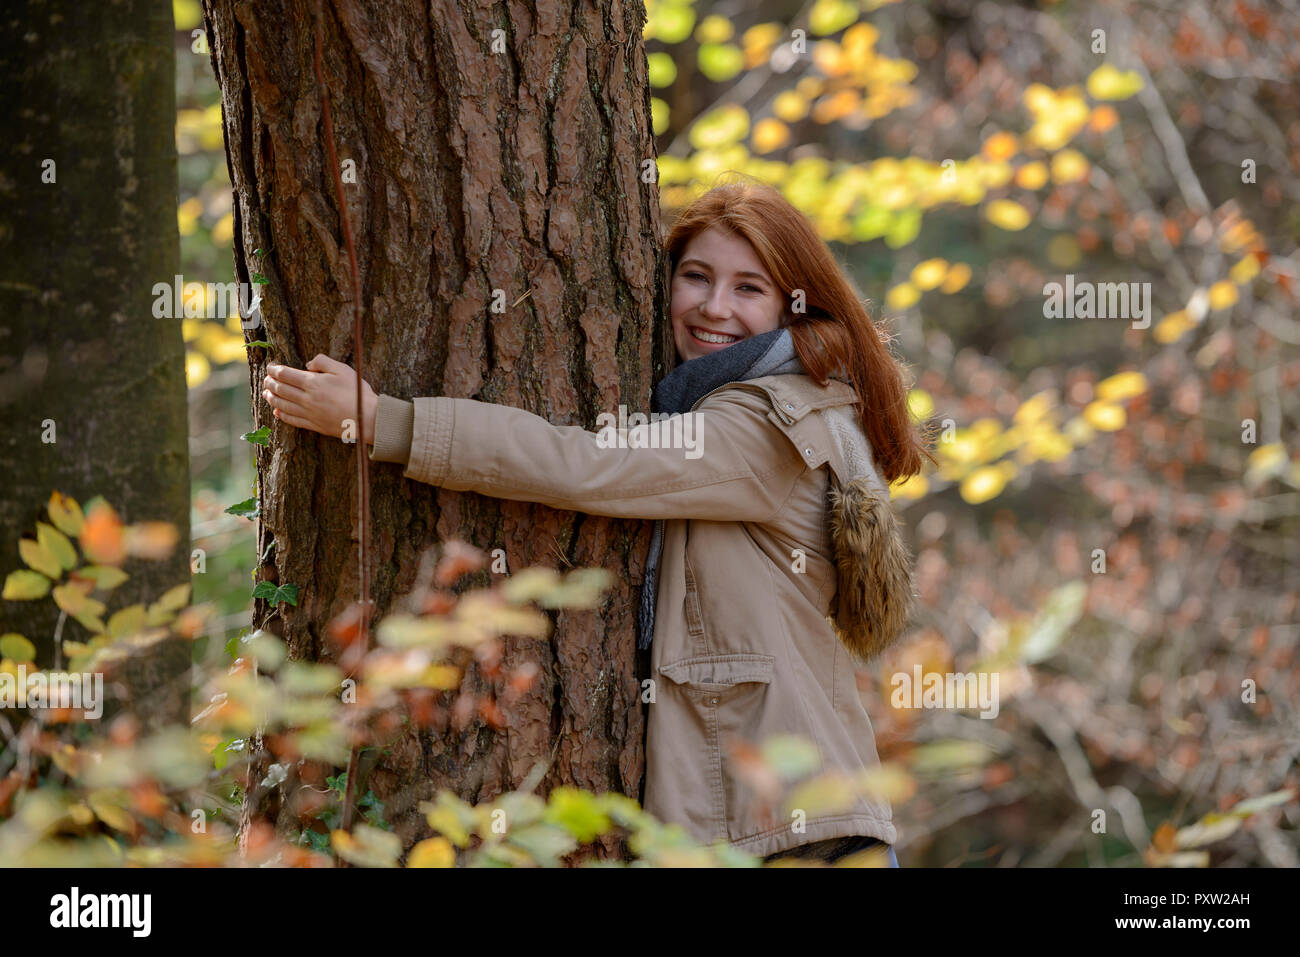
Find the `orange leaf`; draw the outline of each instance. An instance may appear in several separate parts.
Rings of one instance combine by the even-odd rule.
[[[83,551],[94,563],[113,565],[120,565],[126,556],[124,526],[114,509],[105,503],[100,502],[93,506],[85,518],[79,536]]]

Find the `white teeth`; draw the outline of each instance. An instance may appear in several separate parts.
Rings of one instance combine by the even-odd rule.
[[[696,338],[706,342],[720,344],[737,341],[741,337],[709,333],[693,328],[692,333]]]

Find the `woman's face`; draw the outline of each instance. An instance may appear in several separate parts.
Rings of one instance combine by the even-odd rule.
[[[676,349],[681,360],[685,361],[719,351],[744,339],[778,329],[785,311],[785,298],[764,269],[748,241],[716,226],[699,232],[685,247],[671,279],[671,318]]]

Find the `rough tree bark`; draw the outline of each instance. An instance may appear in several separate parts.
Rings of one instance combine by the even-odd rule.
[[[183,345],[179,319],[154,318],[154,283],[172,283],[178,267],[174,25],[170,6],[147,0],[107,5],[61,0],[40,3],[23,0],[0,16],[0,78],[6,135],[0,139],[0,412],[6,422],[0,436],[0,527],[4,529],[0,579],[19,566],[17,539],[34,528],[52,491],[59,490],[81,502],[100,494],[129,522],[160,519],[177,525],[181,543],[189,543],[189,466]],[[128,689],[112,710],[128,702],[147,725],[188,720],[190,644],[176,638],[130,660],[123,673]],[[156,599],[170,587],[189,580],[189,548],[184,544],[166,561],[131,560],[123,567],[132,577],[110,595],[109,609]],[[3,631],[20,631],[38,644],[37,664],[51,667],[57,608],[47,600],[3,603]],[[69,619],[61,637],[86,640],[88,631]]]
[[[345,188],[359,259],[365,326],[365,375],[377,391],[403,397],[441,394],[515,405],[562,424],[594,428],[597,414],[619,405],[646,410],[655,363],[661,369],[671,346],[660,322],[667,294],[655,185],[641,175],[654,158],[640,2],[522,3],[326,0],[320,27],[339,162],[356,176]],[[271,446],[259,451],[259,555],[274,547],[258,576],[302,585],[298,608],[255,608],[255,622],[283,636],[294,658],[327,659],[324,625],[358,596],[354,447],[279,424],[259,395],[266,360],[300,367],[318,351],[352,364],[351,291],[313,67],[314,5],[310,0],[204,0],[204,16],[222,96],[228,161],[235,197],[235,257],[238,277],[267,276],[262,309],[271,356],[255,355],[250,370],[257,421],[273,426]],[[357,791],[373,787],[406,847],[430,833],[417,804],[443,786],[474,802],[517,787],[537,760],[553,762],[539,791],[563,784],[640,796],[643,723],[635,646],[635,611],[649,529],[647,523],[614,521],[431,488],[407,481],[396,466],[372,464],[373,565],[371,589],[378,618],[413,584],[421,554],[432,544],[458,537],[485,549],[504,548],[511,572],[533,565],[609,568],[617,582],[600,612],[557,613],[552,641],[509,640],[504,666],[535,662],[542,678],[506,715],[508,730],[499,733],[476,718],[466,730],[405,731]],[[276,794],[254,789],[246,799],[245,816],[274,819],[282,833],[297,826]],[[485,687],[475,667],[462,688]]]

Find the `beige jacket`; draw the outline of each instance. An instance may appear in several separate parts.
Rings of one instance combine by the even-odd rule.
[[[726,384],[702,398],[693,411],[701,452],[693,458],[681,448],[648,448],[650,424],[630,428],[623,448],[575,426],[556,426],[524,410],[460,398],[379,399],[374,459],[406,463],[405,476],[438,486],[605,516],[665,520],[651,659],[654,700],[648,711],[645,808],[662,821],[679,823],[699,842],[723,841],[762,856],[814,841],[864,834],[893,845],[897,837],[888,801],[859,798],[852,809],[830,813],[766,807],[744,777],[728,745],[737,738],[758,745],[767,736],[797,734],[815,741],[826,770],[857,771],[879,765],[873,730],[854,679],[854,663],[867,661],[897,637],[906,622],[912,594],[909,554],[853,412],[853,388],[833,379],[823,389],[806,375],[777,375]]]

